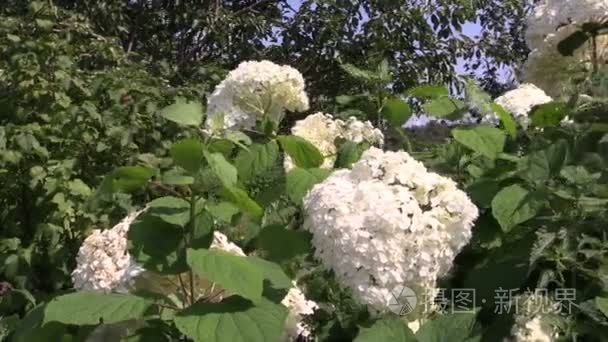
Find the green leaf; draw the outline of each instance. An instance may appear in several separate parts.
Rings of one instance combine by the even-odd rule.
[[[370,147],[368,143],[364,142],[360,143],[356,143],[352,141],[347,141],[339,146],[338,153],[335,164],[335,168],[350,168],[354,163],[358,161],[363,153]]]
[[[202,104],[198,102],[188,102],[183,100],[179,100],[173,104],[161,110],[160,115],[168,120],[172,121],[181,125],[190,126],[200,126],[202,123],[204,114]]]
[[[493,111],[499,118],[505,130],[513,139],[517,139],[517,124],[512,115],[508,112],[501,106],[495,103],[491,103],[491,108]]]
[[[403,126],[412,115],[412,111],[408,103],[398,97],[394,97],[387,100],[382,109],[381,113],[383,117],[387,120],[390,126],[395,127],[399,127]]]
[[[287,308],[281,305],[273,303],[267,299],[263,299],[255,306],[245,299],[238,296],[231,296],[218,303],[210,303],[198,302],[191,307],[179,313],[174,319],[177,329],[197,342],[258,342],[279,341],[284,333],[284,327],[288,312]]]
[[[100,199],[109,199],[108,196],[116,192],[133,192],[143,187],[156,173],[154,169],[138,166],[131,166],[129,167],[121,167],[116,169],[105,177],[96,191],[92,199],[92,204],[94,204]]]
[[[275,141],[272,141],[265,144],[254,144],[250,146],[248,151],[244,150],[240,151],[235,160],[235,166],[238,171],[239,178],[244,182],[246,182],[262,174],[274,166],[279,156],[279,148]]]
[[[277,138],[282,148],[293,160],[296,166],[306,168],[310,168],[317,167],[323,164],[324,158],[320,151],[312,144],[303,138],[298,136],[278,136]]]
[[[196,174],[204,164],[204,156],[205,148],[201,141],[194,139],[186,139],[176,143],[171,147],[170,154],[176,165],[181,167],[191,173]]]
[[[263,272],[258,265],[247,257],[235,255],[224,251],[219,250],[189,249],[187,253],[187,261],[193,271],[203,278],[219,284],[223,288],[230,292],[241,296],[250,300],[255,303],[260,303],[262,296],[264,275],[263,277]]]
[[[190,219],[190,206],[189,202],[183,199],[171,196],[164,197],[158,198],[146,204],[150,208],[146,211],[149,215],[157,217],[170,224],[185,227]]]
[[[491,203],[493,199],[500,189],[498,182],[492,179],[481,179],[467,187],[466,191],[474,202],[481,208],[487,208],[491,207]]]
[[[377,72],[379,79],[386,82],[390,82],[392,79],[392,77],[390,69],[390,65],[387,59],[386,58],[381,61],[377,68]]]
[[[127,234],[129,242],[129,252],[137,262],[141,266],[148,270],[163,274],[176,274],[184,272],[189,268],[186,262],[186,252],[182,230],[148,213],[145,212],[140,214],[134,223],[130,227]]]
[[[551,103],[542,104],[537,106],[532,109],[529,115],[531,118],[531,122],[534,127],[554,127],[559,125],[562,120],[567,114],[567,104],[560,102],[549,102]]]
[[[517,184],[515,184],[508,187],[504,188],[496,195],[492,201],[492,213],[500,225],[503,231],[507,232],[517,225],[529,220],[536,216],[543,205],[542,201],[534,194]]]
[[[257,237],[256,244],[258,249],[262,251],[267,259],[277,262],[288,260],[298,256],[307,255],[311,249],[310,241],[311,237],[309,233],[303,231],[289,230],[280,225],[272,225],[262,229],[262,230]]]
[[[141,318],[145,312],[153,303],[151,300],[128,294],[123,294],[111,293],[107,294],[95,292],[77,292],[56,297],[47,304],[44,313],[44,323],[56,321],[66,324],[81,325],[96,325],[100,323],[106,324]]]
[[[528,235],[491,250],[484,259],[472,268],[467,273],[462,287],[468,289],[475,289],[476,305],[483,305],[493,310],[495,306],[496,290],[502,289],[505,290],[522,288],[528,276],[530,269],[530,260],[532,247],[535,241],[534,237]],[[486,231],[493,228],[487,225],[480,225],[475,228],[481,231]]]
[[[425,112],[430,115],[436,117],[444,117],[455,118],[461,114],[465,112],[466,106],[462,101],[448,97],[443,97],[439,98],[433,99],[426,103],[422,106]]]
[[[598,297],[595,298],[595,303],[598,309],[608,318],[608,298]]]
[[[288,289],[293,287],[292,280],[286,275],[281,266],[273,262],[271,262],[255,256],[248,256],[249,261],[257,265],[257,266],[262,272],[264,279],[269,281],[273,288],[278,289]]]
[[[247,145],[250,145],[252,142],[251,138],[244,133],[239,131],[229,131],[225,133],[225,139],[235,144],[243,149],[247,150],[248,149]]]
[[[330,175],[332,171],[327,169],[312,169],[294,168],[287,174],[286,183],[287,193],[290,199],[295,203],[299,203],[307,193],[316,184],[321,182]]]
[[[363,81],[377,81],[381,79],[380,76],[375,74],[375,72],[364,70],[351,64],[342,64],[339,66],[351,76],[356,79]]]
[[[233,216],[239,212],[239,208],[228,202],[218,202],[220,203],[207,204],[207,211],[215,218],[219,220],[227,223],[231,222]]]
[[[584,166],[577,165],[577,166],[571,165],[573,166],[567,166],[563,168],[560,172],[561,176],[566,179],[570,182],[577,185],[584,185],[592,183],[598,181],[602,174],[598,173],[590,174]]]
[[[422,85],[410,89],[406,92],[408,96],[423,98],[428,99],[432,99],[449,96],[449,93],[447,87],[440,85]]]
[[[476,336],[474,331],[476,322],[476,313],[455,313],[439,316],[439,317],[424,324],[416,334],[416,337],[419,342],[467,342]]]
[[[568,149],[568,142],[562,139],[555,142],[550,146],[544,150],[538,151],[522,159],[518,163],[518,174],[524,179],[532,183],[542,182],[547,180],[553,176],[558,174],[566,161]]]
[[[484,91],[476,84],[474,80],[468,79],[465,84],[466,92],[466,96],[469,106],[477,109],[481,115],[491,115],[494,111],[492,107],[493,103],[490,95]]]
[[[166,172],[162,175],[162,183],[166,185],[177,185],[179,186],[190,185],[194,183],[194,177],[184,175],[182,170],[173,169]]]
[[[49,30],[54,27],[54,22],[49,20],[43,19],[35,19],[36,25],[37,26],[42,29],[45,30]]]
[[[237,183],[237,169],[233,165],[228,162],[222,154],[218,153],[210,153],[205,151],[204,155],[211,168],[214,173],[220,180],[224,186],[235,186]]]
[[[264,213],[264,209],[257,204],[254,200],[250,198],[246,191],[236,187],[230,186],[224,186],[223,196],[234,204],[240,209],[244,212],[248,213],[253,217],[257,219],[261,219]]]
[[[417,340],[413,333],[404,322],[403,320],[394,318],[386,318],[388,319],[377,320],[371,327],[365,328],[361,328],[354,342],[373,342],[380,341],[403,342],[416,342]]]
[[[493,127],[483,126],[478,126],[473,128],[456,128],[452,130],[452,134],[455,140],[466,147],[491,159],[496,159],[498,154],[503,151],[505,143],[506,137],[503,131]]]
[[[81,179],[75,179],[68,182],[67,186],[72,194],[87,197],[91,194],[91,190],[88,185],[84,183]]]

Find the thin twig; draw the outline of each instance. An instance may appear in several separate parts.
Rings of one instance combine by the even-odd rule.
[[[221,291],[220,291],[216,294],[212,296],[205,299],[206,302],[210,302],[220,296],[226,291],[222,289]]]
[[[183,294],[186,301],[190,298],[190,295],[186,289],[186,287],[181,277],[181,274],[178,274],[178,277],[181,289],[182,289]]]

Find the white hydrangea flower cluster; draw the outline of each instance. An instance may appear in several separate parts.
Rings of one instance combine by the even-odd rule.
[[[138,266],[128,252],[127,232],[131,224],[143,210],[131,213],[111,229],[103,230],[95,229],[84,241],[79,250],[77,258],[77,267],[72,273],[74,288],[78,290],[108,292],[128,292],[133,284],[133,279],[144,271],[143,267]]]
[[[249,129],[254,127],[257,120],[262,119],[265,115],[276,121],[280,120],[286,111],[303,111],[309,108],[309,100],[305,90],[305,81],[300,72],[289,66],[279,65],[265,60],[263,61],[248,61],[240,63],[237,68],[231,71],[228,75],[215,89],[208,99],[208,112],[207,127],[212,130],[221,128],[230,130]]]
[[[570,88],[570,78],[579,72],[581,65],[591,62],[591,45],[587,44],[574,53],[574,56],[562,56],[557,49],[557,44],[576,30],[584,23],[596,21],[608,14],[608,0],[582,0],[578,1],[562,0],[545,0],[537,5],[528,20],[526,34],[526,42],[532,51],[523,67],[522,75],[526,82],[533,83],[540,87],[553,97],[558,97]],[[599,58],[604,61],[608,56],[608,38],[600,36],[597,40]]]
[[[287,341],[297,340],[300,337],[309,337],[311,333],[310,328],[303,321],[304,316],[314,314],[314,312],[319,306],[313,301],[307,300],[303,292],[298,288],[296,283],[293,281],[293,286],[282,301],[281,304],[289,309],[289,313],[287,319],[285,328],[286,338]]]
[[[560,304],[552,301],[548,297],[536,294],[517,296],[512,303],[516,306],[515,322],[511,330],[512,342],[553,342],[557,340],[559,336],[557,329],[547,320],[547,315],[554,315],[559,314]]]
[[[345,121],[338,119],[334,119],[332,115],[320,112],[307,116],[305,119],[297,121],[291,130],[292,134],[304,138],[315,146],[322,154],[325,158],[321,168],[332,168],[337,158],[337,147],[335,143],[336,139],[340,138],[357,143],[366,142],[371,145],[382,146],[384,142],[384,137],[381,131],[373,126],[369,121],[362,122],[354,117],[350,117]],[[286,171],[291,170],[294,166],[293,161],[286,155],[284,165]]]
[[[532,84],[526,83],[513,90],[507,92],[494,100],[497,104],[501,105],[504,109],[513,114],[515,118],[523,128],[527,128],[530,122],[528,115],[534,106],[551,102],[554,100],[541,89]],[[499,121],[498,117],[494,114],[490,115],[486,115],[481,121],[497,125]]]
[[[338,280],[352,291],[359,300],[380,311],[387,311],[393,296],[391,291],[400,286],[406,286],[421,294],[435,289],[437,279],[448,273],[456,256],[471,238],[473,224],[478,215],[478,210],[464,192],[458,189],[454,181],[431,172],[405,152],[386,152],[372,147],[363,154],[361,159],[353,165],[352,170],[338,170],[321,183],[316,185],[303,200],[307,216],[304,227],[313,233],[313,242],[316,257],[328,268],[333,270]]]

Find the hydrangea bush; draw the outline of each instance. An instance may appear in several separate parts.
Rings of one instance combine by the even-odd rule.
[[[107,174],[90,198],[90,204],[122,196],[135,204],[114,227],[93,226],[75,256],[71,291],[50,294],[38,303],[34,297],[29,312],[0,319],[1,332],[15,341],[56,340],[121,341],[361,341],[515,341],[604,340],[608,333],[608,242],[605,229],[608,200],[607,99],[594,93],[602,78],[602,38],[597,30],[592,50],[569,34],[586,30],[607,7],[604,1],[582,1],[578,6],[556,1],[542,1],[531,16],[527,37],[531,50],[524,84],[494,99],[469,80],[460,96],[452,96],[445,85],[423,84],[396,95],[386,90],[393,81],[385,61],[372,71],[345,64],[344,69],[351,78],[373,84],[376,91],[338,96],[334,113],[310,112],[304,77],[296,69],[266,61],[246,61],[229,73],[208,96],[206,111],[201,101],[181,99],[157,112],[165,123],[180,134],[155,157],[159,162],[121,165]],[[416,112],[450,124],[447,140],[418,150],[419,144],[404,126]],[[558,84],[537,79],[531,67],[536,57],[548,64],[553,57],[584,65],[593,57],[581,81],[564,76]],[[281,128],[285,118],[299,111],[310,114],[286,130]]]

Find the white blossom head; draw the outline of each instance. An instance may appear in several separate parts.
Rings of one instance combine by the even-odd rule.
[[[291,131],[293,135],[301,137],[313,144],[321,153],[324,157],[324,161],[320,168],[332,168],[337,158],[338,147],[336,145],[336,139],[343,139],[357,143],[366,142],[371,145],[382,146],[384,139],[382,132],[376,128],[368,121],[363,122],[354,117],[350,117],[345,121],[338,119],[334,119],[332,115],[320,112],[307,116],[305,119],[297,121]],[[286,171],[291,170],[294,166],[293,162],[289,156],[286,156],[284,166]]]
[[[495,100],[497,104],[501,105],[504,109],[513,114],[514,117],[522,127],[527,128],[530,122],[529,114],[533,107],[554,101],[554,100],[541,89],[532,84],[522,84],[517,88],[507,92]],[[494,114],[490,115],[486,115],[481,121],[486,122],[493,124],[498,124],[498,117]]]
[[[136,263],[128,251],[127,233],[130,225],[143,210],[131,213],[111,229],[103,230],[96,229],[85,239],[79,250],[77,257],[77,267],[72,273],[74,288],[78,290],[106,292],[128,292],[134,282],[135,277],[145,270]]]
[[[549,298],[545,296],[537,294],[529,294],[515,297],[512,303],[515,313],[514,324],[511,330],[512,342],[556,342],[559,336],[559,331],[552,323],[550,317],[559,314],[560,308],[560,304],[553,301]]]
[[[405,286],[411,288],[418,294],[435,289],[437,279],[447,275],[452,266],[454,258],[469,241],[473,224],[478,215],[478,210],[464,192],[458,189],[452,180],[431,172],[405,152],[386,152],[372,147],[363,154],[361,159],[349,170],[337,170],[323,182],[314,186],[304,199],[304,207],[307,214],[304,227],[312,233],[316,256],[328,268],[332,270],[340,283],[351,289],[357,299],[379,311],[389,310],[393,289]]]
[[[289,341],[294,341],[301,337],[305,338],[311,336],[311,328],[303,321],[305,317],[314,314],[315,309],[318,309],[318,305],[313,301],[307,300],[303,292],[298,288],[296,283],[294,281],[292,287],[282,301],[281,304],[289,309],[288,315],[285,328],[286,340]]]
[[[267,117],[276,122],[280,121],[286,111],[303,111],[308,109],[309,105],[308,97],[305,91],[305,82],[300,72],[289,66],[278,65],[269,61],[247,61],[240,64],[236,69],[232,70],[224,80],[218,85],[208,99],[208,113],[207,126],[217,128],[217,121],[223,119],[223,128],[230,130],[246,129],[253,128],[259,120]]]

